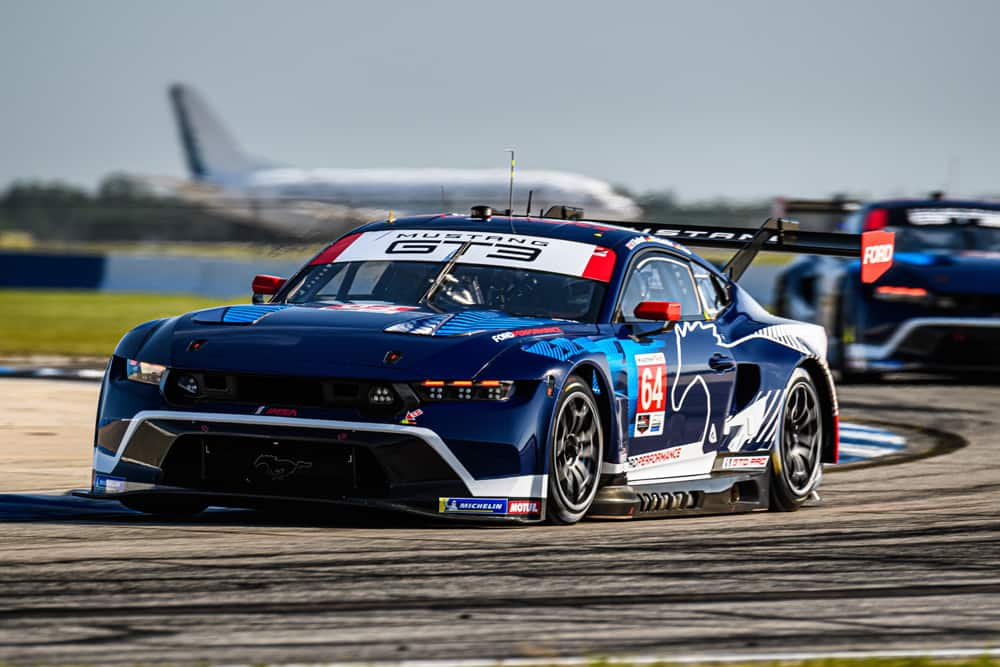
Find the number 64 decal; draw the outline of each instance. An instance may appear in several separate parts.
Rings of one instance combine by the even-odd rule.
[[[643,437],[659,435],[663,433],[667,386],[667,381],[665,357],[663,353],[637,354],[635,358],[637,367],[639,391],[634,436]]]

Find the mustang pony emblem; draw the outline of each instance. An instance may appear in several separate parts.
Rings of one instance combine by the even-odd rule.
[[[280,458],[269,454],[261,454],[254,461],[254,469],[276,481],[286,479],[299,470],[311,468],[313,463],[306,461],[298,461]]]

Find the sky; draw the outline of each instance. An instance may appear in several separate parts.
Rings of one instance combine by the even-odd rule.
[[[183,81],[197,87],[247,151],[279,163],[305,167],[504,167],[506,147],[516,147],[519,168],[567,170],[600,178],[636,191],[672,190],[682,201],[828,195],[836,191],[868,196],[922,194],[937,188],[968,196],[1000,193],[1000,89],[998,85],[1000,2],[891,0],[636,2],[626,0],[398,2],[163,0],[0,0],[0,187],[24,179],[60,180],[90,188],[111,171],[183,177],[187,176],[166,98],[168,83]]]

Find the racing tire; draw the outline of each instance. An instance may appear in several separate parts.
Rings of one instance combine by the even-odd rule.
[[[585,516],[594,500],[598,490],[603,459],[604,437],[599,408],[589,385],[580,376],[570,375],[561,393],[556,406],[549,446],[549,462],[547,520],[554,524],[574,524]]]
[[[199,501],[174,497],[161,497],[126,496],[119,499],[120,503],[128,509],[155,516],[159,518],[174,519],[190,518],[204,511],[208,506]]]
[[[809,374],[801,368],[794,371],[787,387],[780,417],[781,425],[772,456],[772,462],[769,509],[773,511],[794,511],[800,508],[811,496],[821,481],[823,450],[826,438],[823,415],[819,394]]]

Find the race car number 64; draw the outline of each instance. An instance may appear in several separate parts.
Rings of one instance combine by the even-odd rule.
[[[665,411],[666,368],[663,354],[636,355],[639,378],[639,398],[638,412],[661,412]]]

